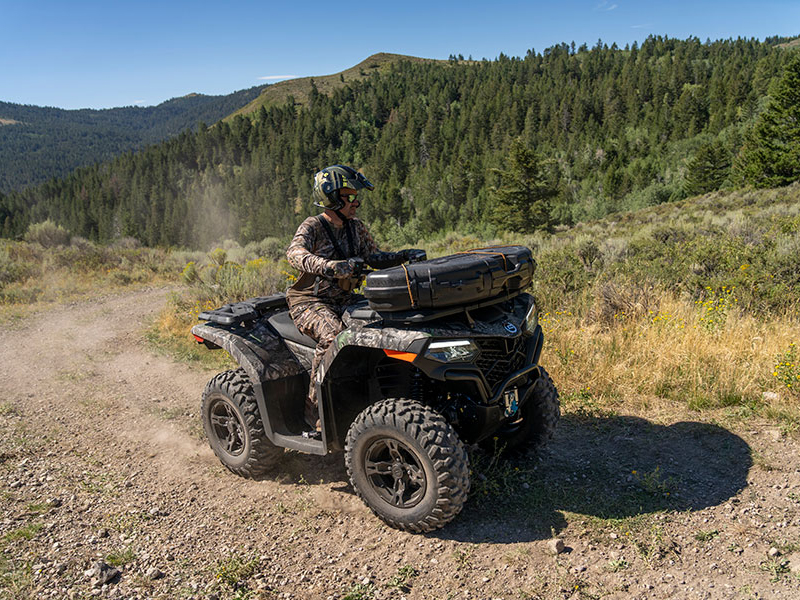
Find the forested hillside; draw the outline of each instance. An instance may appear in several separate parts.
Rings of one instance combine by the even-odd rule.
[[[63,177],[77,167],[109,160],[127,151],[141,148],[194,128],[199,122],[214,123],[257,97],[264,85],[221,96],[210,96],[195,94],[167,101],[157,106],[145,107],[129,107],[98,110],[67,110],[0,102],[0,192],[6,192],[46,181],[52,177]]]
[[[311,210],[311,177],[318,168],[338,162],[360,166],[377,185],[362,204],[361,214],[383,241],[415,241],[434,232],[455,229],[474,231],[547,228],[748,182],[743,149],[757,142],[753,133],[763,114],[775,109],[767,94],[783,81],[797,51],[778,47],[785,39],[701,41],[651,37],[641,44],[623,49],[598,42],[593,48],[559,45],[538,53],[532,50],[523,58],[500,57],[495,61],[400,62],[361,81],[350,82],[326,96],[313,88],[305,105],[298,108],[293,99],[207,128],[203,127],[106,164],[83,168],[62,180],[0,197],[0,221],[4,237],[20,237],[30,224],[51,218],[75,234],[102,241],[130,235],[149,245],[203,246],[226,237],[244,242],[289,234]],[[522,220],[512,217],[521,212],[531,215]]]

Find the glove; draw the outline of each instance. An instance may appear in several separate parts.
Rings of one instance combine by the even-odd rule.
[[[422,261],[427,260],[427,256],[426,251],[419,249],[406,249],[399,251],[403,256],[404,260],[410,262],[418,262]]]
[[[358,276],[363,269],[364,260],[356,257],[347,260],[331,261],[326,269],[326,275],[337,279],[345,279]]]

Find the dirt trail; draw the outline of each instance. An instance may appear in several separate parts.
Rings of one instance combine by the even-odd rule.
[[[474,492],[463,513],[446,529],[427,535],[409,535],[385,527],[352,495],[340,455],[318,458],[287,452],[273,474],[261,481],[244,481],[223,470],[205,442],[198,412],[201,390],[213,373],[152,353],[143,338],[143,323],[164,305],[166,289],[146,289],[53,308],[14,326],[1,326],[0,366],[0,491],[3,509],[0,525],[0,598],[353,598],[799,598],[800,590],[800,474],[796,441],[773,426],[748,421],[741,431],[695,420],[697,415],[675,413],[655,420],[642,416],[579,411],[566,414],[552,444],[543,455],[494,464],[488,456],[475,454]],[[105,585],[95,585],[87,570],[99,559],[116,566],[121,574]],[[550,553],[553,537],[564,541],[565,551]]]

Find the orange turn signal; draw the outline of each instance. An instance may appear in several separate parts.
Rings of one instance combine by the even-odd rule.
[[[405,361],[411,363],[416,359],[417,355],[416,353],[398,351],[394,350],[384,349],[384,353],[389,357],[394,358]]]

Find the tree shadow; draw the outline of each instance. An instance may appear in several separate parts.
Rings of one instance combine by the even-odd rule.
[[[740,437],[717,425],[694,422],[679,422],[669,426],[658,425],[637,417],[591,417],[568,415],[562,419],[554,439],[540,455],[505,459],[476,452],[472,454],[473,482],[470,499],[459,517],[445,528],[427,535],[438,538],[472,542],[512,543],[550,538],[566,527],[565,512],[606,519],[621,519],[668,510],[698,510],[720,504],[740,492],[747,484],[747,476],[752,463],[750,448]]]

